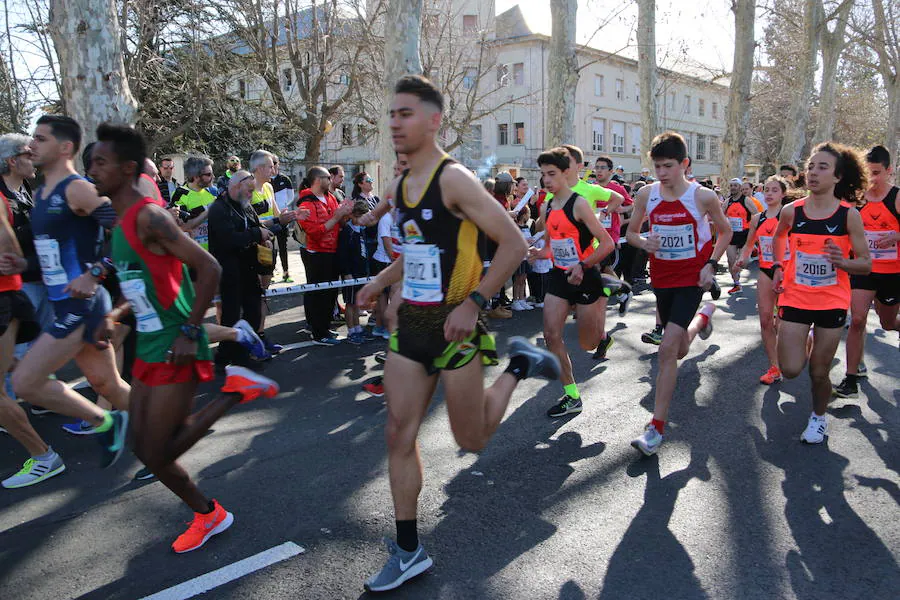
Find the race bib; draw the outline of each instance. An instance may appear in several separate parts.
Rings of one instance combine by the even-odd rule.
[[[876,244],[881,235],[890,232],[882,231],[872,231],[866,230],[865,235],[870,255],[873,261],[892,261],[898,259],[898,246],[896,242],[892,246],[885,248],[878,248]]]
[[[795,279],[798,285],[815,288],[831,286],[837,284],[837,274],[836,269],[832,263],[830,263],[826,256],[819,254],[810,254],[803,252],[797,251],[795,255],[796,262]]]
[[[195,241],[199,244],[203,245],[208,244],[208,222],[204,222],[192,230],[192,236]]]
[[[162,330],[163,326],[160,317],[147,296],[145,282],[141,279],[133,279],[120,282],[120,286],[123,294],[129,302],[136,319],[138,332],[145,333],[153,332]]]
[[[553,261],[556,266],[567,270],[577,264],[580,260],[574,240],[570,238],[563,238],[559,239],[550,239]]]
[[[443,301],[442,280],[439,248],[432,244],[410,244],[403,247],[404,271],[402,297],[407,300],[420,303],[438,303]]]
[[[693,225],[689,224],[679,225],[666,225],[654,224],[651,231],[660,238],[660,247],[655,253],[656,258],[664,260],[684,260],[696,258],[696,250],[694,236]]]
[[[613,224],[612,223],[612,214],[607,212],[599,211],[597,214],[598,220],[600,220],[601,225],[606,229],[612,229]]]
[[[759,241],[760,255],[762,260],[769,263],[774,262],[774,255],[773,236],[760,236]]]
[[[727,217],[731,227],[732,232],[739,232],[743,231],[743,219],[740,217]]]
[[[69,283],[67,275],[61,263],[59,244],[56,239],[35,239],[34,241],[41,268],[43,281],[47,287],[65,285]]]

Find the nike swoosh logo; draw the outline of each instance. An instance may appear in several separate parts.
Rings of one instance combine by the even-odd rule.
[[[805,220],[804,222],[798,222],[796,225],[798,228],[801,227],[806,224]]]
[[[401,571],[405,571],[416,561],[419,556],[421,552],[421,548],[418,548],[416,552],[408,562],[404,562],[401,558],[400,565]]]

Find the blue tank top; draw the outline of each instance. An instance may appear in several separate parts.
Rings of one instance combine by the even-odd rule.
[[[43,280],[48,292],[48,298],[52,301],[63,300],[70,297],[64,290],[69,283],[83,273],[88,267],[99,259],[100,248],[103,238],[103,229],[91,216],[82,216],[75,214],[67,204],[65,190],[70,183],[83,178],[78,175],[70,175],[58,183],[45,198],[45,186],[41,187],[35,195],[35,206],[32,213],[32,226],[36,248],[40,262]]]

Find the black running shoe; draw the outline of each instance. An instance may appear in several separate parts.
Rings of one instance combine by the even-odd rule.
[[[548,417],[552,418],[556,418],[572,414],[577,414],[582,412],[583,406],[581,400],[572,398],[570,396],[566,395],[558,404],[550,408],[547,412]]]
[[[624,316],[627,312],[634,294],[630,288],[628,291],[620,294],[620,300],[618,308],[619,316]]]
[[[375,361],[380,364],[384,364],[386,361],[387,352],[377,352],[374,356]]]
[[[145,466],[138,470],[134,476],[134,481],[144,481],[154,479],[155,475]]]
[[[833,396],[846,399],[858,397],[858,386],[856,380],[856,378],[847,376],[843,379],[840,384],[833,388]]]
[[[713,300],[718,300],[721,296],[721,288],[715,279],[714,279],[712,284],[709,290],[709,292]]]
[[[595,360],[605,360],[608,349],[613,345],[613,339],[611,335],[607,333],[607,336],[601,341],[592,357]]]

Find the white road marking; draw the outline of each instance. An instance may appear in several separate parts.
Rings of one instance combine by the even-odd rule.
[[[305,552],[304,548],[292,542],[287,542],[211,572],[166,589],[144,598],[141,600],[184,600],[207,592],[213,589],[271,565]]]

